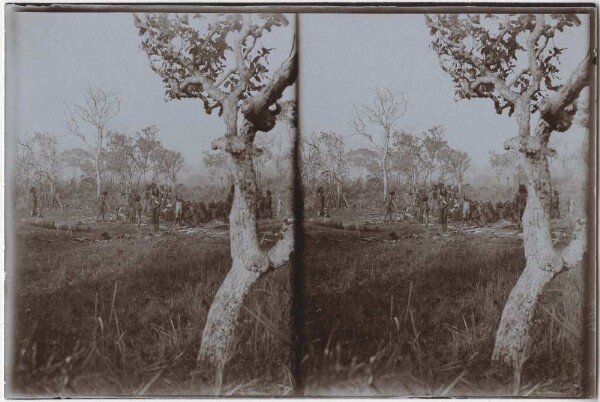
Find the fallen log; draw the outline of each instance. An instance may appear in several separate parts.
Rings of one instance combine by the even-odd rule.
[[[81,222],[64,222],[60,221],[62,222],[55,222],[55,228],[59,230],[78,231],[88,231],[92,230],[90,225],[85,225]]]
[[[344,221],[336,219],[324,217],[320,217],[316,218],[310,218],[309,222],[317,225],[322,226],[341,229],[345,230],[356,231],[372,231],[385,230],[385,228],[369,222],[351,221]]]
[[[91,230],[91,226],[85,225],[81,222],[54,221],[50,219],[46,218],[39,218],[35,217],[33,218],[27,218],[23,219],[24,223],[31,226],[41,227],[50,229],[61,230],[80,231]]]
[[[23,222],[28,225],[33,226],[47,228],[51,229],[55,229],[55,225],[54,221],[51,220],[46,218],[41,218],[34,217],[30,218],[27,218],[23,219]]]

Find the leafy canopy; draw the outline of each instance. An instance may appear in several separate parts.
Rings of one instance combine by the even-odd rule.
[[[531,112],[535,112],[545,92],[558,90],[560,86],[556,81],[560,62],[559,58],[564,49],[557,47],[554,42],[555,35],[567,27],[580,26],[580,20],[575,14],[535,15],[531,14],[485,15],[469,15],[450,14],[446,15],[425,16],[432,38],[431,47],[438,53],[441,68],[451,76],[456,88],[456,96],[461,99],[480,98],[488,98],[493,101],[498,114],[509,108],[509,116],[515,111],[515,103],[523,96],[530,100]]]
[[[140,17],[135,15],[134,20],[142,40],[141,47],[149,57],[151,68],[162,77],[165,87],[167,100],[185,98],[198,98],[202,100],[207,113],[211,114],[214,109],[219,109],[219,115],[223,112],[222,103],[228,95],[234,94],[238,100],[251,97],[267,85],[268,57],[273,49],[259,45],[259,39],[274,28],[288,25],[288,20],[282,14],[258,14],[253,16],[236,14],[219,14],[213,17],[200,14],[146,14]]]

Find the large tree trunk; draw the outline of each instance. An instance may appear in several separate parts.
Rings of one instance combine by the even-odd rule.
[[[244,299],[253,285],[263,273],[267,271],[269,263],[268,259],[258,246],[256,219],[254,202],[248,202],[249,194],[243,195],[238,181],[236,179],[234,199],[230,217],[230,231],[232,266],[224,281],[217,292],[208,314],[206,325],[203,332],[199,360],[208,361],[222,365],[228,358],[227,354],[234,340],[234,331]]]
[[[228,155],[235,188],[234,197],[230,217],[230,242],[232,261],[232,267],[216,294],[208,313],[207,321],[202,336],[202,341],[197,360],[215,364],[217,368],[217,385],[221,380],[220,375],[234,341],[235,329],[244,299],[256,281],[271,268],[279,267],[288,260],[293,244],[293,231],[284,226],[283,238],[267,252],[260,250],[257,233],[256,200],[257,193],[256,175],[252,158],[254,133],[251,125],[247,124],[244,128],[244,145],[239,144],[240,137],[234,136],[227,138],[230,155]],[[235,119],[229,125],[235,127]],[[244,146],[243,149],[231,149]]]
[[[536,304],[545,286],[558,274],[575,265],[581,260],[585,246],[585,233],[583,228],[576,230],[570,244],[560,252],[555,249],[552,241],[550,227],[550,204],[552,192],[548,159],[549,151],[547,147],[550,133],[548,126],[542,122],[536,129],[536,136],[523,135],[528,126],[522,129],[515,146],[523,155],[528,191],[526,207],[523,216],[523,241],[526,266],[517,283],[511,292],[505,305],[497,333],[492,360],[503,362],[513,367],[514,392],[518,394],[520,383],[520,376],[523,363],[527,360],[530,343],[530,330]]]
[[[523,217],[523,238],[526,261],[526,266],[517,283],[511,292],[504,307],[496,336],[496,340],[492,359],[496,361],[502,361],[513,368],[515,394],[519,391],[520,375],[523,364],[528,357],[530,342],[530,329],[536,304],[544,288],[562,268],[562,260],[554,248],[551,240],[549,215],[544,203],[530,180],[526,207]]]

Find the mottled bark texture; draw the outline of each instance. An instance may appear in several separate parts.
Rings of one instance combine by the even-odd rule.
[[[209,311],[198,357],[199,361],[209,362],[221,366],[226,362],[234,340],[236,324],[245,298],[254,283],[265,273],[284,264],[293,250],[293,231],[291,219],[286,220],[282,228],[280,240],[268,251],[260,250],[257,232],[257,218],[256,214],[257,192],[256,173],[253,160],[261,151],[253,144],[257,131],[269,131],[275,126],[277,114],[281,111],[277,103],[284,89],[295,82],[297,72],[295,49],[274,75],[271,81],[254,97],[245,99],[239,108],[237,99],[225,100],[224,105],[224,118],[227,125],[227,132],[225,136],[213,142],[213,148],[224,150],[228,155],[229,166],[233,176],[235,189],[233,204],[230,216],[230,231],[232,267],[218,291]],[[242,129],[237,129],[238,107],[242,113]]]
[[[432,38],[432,47],[438,54],[441,69],[452,77],[458,96],[465,99],[484,98],[492,100],[497,113],[501,114],[507,109],[510,117],[515,112],[519,130],[517,137],[505,142],[505,148],[517,150],[523,159],[527,182],[528,197],[523,219],[523,237],[526,267],[509,296],[501,317],[492,358],[496,361],[507,363],[514,369],[515,393],[519,391],[521,369],[528,356],[531,323],[536,303],[546,285],[558,274],[576,265],[582,259],[586,243],[584,218],[579,221],[569,245],[561,250],[556,249],[551,239],[549,212],[552,192],[548,158],[556,152],[548,147],[550,136],[554,131],[563,132],[570,128],[576,109],[576,102],[583,88],[590,84],[591,72],[589,54],[565,82],[557,82],[557,73],[561,67],[559,57],[564,49],[554,47],[553,38],[569,27],[576,27],[582,23],[575,14],[545,14],[477,15],[438,14],[425,16]],[[532,134],[530,121],[533,115],[538,118]]]
[[[529,129],[530,105],[528,101],[518,102],[517,119],[520,124],[519,135],[505,143],[505,148],[519,151],[524,161],[528,192],[527,203],[523,218],[523,240],[526,266],[517,283],[511,292],[505,305],[497,332],[492,359],[508,364],[513,368],[515,393],[519,391],[521,369],[529,354],[531,325],[536,304],[546,285],[557,275],[575,266],[582,260],[586,244],[585,216],[582,212],[578,218],[571,241],[563,250],[556,250],[551,237],[550,210],[552,190],[548,158],[555,153],[548,146],[550,136],[553,131],[566,131],[571,125],[575,109],[574,88],[578,88],[577,95],[586,84],[589,70],[587,57],[564,86],[554,96],[546,98],[540,105],[540,118],[532,136]]]
[[[284,224],[281,239],[268,251],[260,250],[257,233],[256,198],[257,192],[255,171],[251,153],[252,142],[247,142],[247,149],[229,156],[229,162],[233,173],[235,190],[233,204],[230,216],[230,232],[232,267],[218,291],[209,311],[202,337],[202,342],[198,357],[199,361],[211,362],[220,365],[224,364],[230,356],[228,354],[234,341],[235,329],[244,299],[255,282],[265,273],[271,269],[278,268],[287,261],[293,248],[293,229],[287,220]],[[247,122],[243,130],[245,139],[254,135],[252,125]]]
[[[217,292],[209,310],[197,360],[217,366],[217,387],[222,379],[222,370],[231,350],[237,322],[244,299],[259,277],[270,270],[282,266],[288,259],[293,247],[292,220],[285,220],[279,241],[268,251],[260,249],[257,234],[256,204],[257,200],[257,179],[253,159],[263,152],[253,142],[258,131],[267,132],[272,130],[282,109],[279,101],[285,89],[296,82],[297,70],[295,39],[289,55],[278,69],[268,64],[268,55],[273,50],[260,46],[260,38],[274,28],[289,25],[286,17],[280,14],[231,14],[211,17],[195,14],[146,14],[142,16],[134,15],[134,22],[142,39],[141,48],[148,54],[151,69],[164,79],[167,99],[196,98],[203,102],[205,112],[211,114],[216,109],[226,125],[224,136],[212,142],[213,149],[219,149],[227,155],[228,165],[234,184],[234,194],[230,216],[230,231],[232,266]]]

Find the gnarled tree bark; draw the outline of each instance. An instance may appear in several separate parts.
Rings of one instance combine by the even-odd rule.
[[[575,107],[573,101],[577,98],[573,94],[573,87],[579,88],[577,94],[581,91],[587,81],[588,65],[585,59],[568,82],[554,97],[547,99],[540,107],[541,116],[533,135],[529,135],[530,106],[528,101],[518,102],[519,135],[505,143],[505,148],[519,151],[523,158],[528,190],[527,203],[523,218],[523,239],[526,267],[511,292],[505,305],[497,332],[492,359],[506,363],[513,368],[513,385],[515,394],[519,391],[522,366],[528,357],[530,345],[530,331],[536,304],[546,285],[557,275],[575,266],[583,259],[586,243],[586,230],[582,215],[577,223],[569,245],[560,251],[556,249],[551,238],[550,215],[550,206],[552,190],[548,158],[555,151],[548,147],[550,136],[553,131],[566,131],[571,125]],[[571,95],[565,97],[565,92]]]
[[[229,167],[233,177],[235,191],[230,217],[230,239],[232,262],[232,267],[216,294],[209,311],[198,356],[199,361],[215,364],[218,370],[224,366],[234,340],[235,329],[244,299],[253,285],[263,274],[286,263],[293,249],[293,220],[287,219],[282,226],[281,237],[271,249],[266,251],[260,249],[257,233],[257,218],[256,213],[257,193],[256,174],[253,158],[261,152],[253,143],[257,130],[268,131],[273,128],[278,108],[271,110],[267,109],[278,100],[285,88],[295,82],[297,71],[295,49],[274,76],[270,83],[255,97],[246,99],[241,107],[243,123],[239,133],[237,124],[238,106],[237,98],[233,96],[222,102],[224,111],[223,115],[227,128],[225,136],[214,141],[212,147],[227,152]]]
[[[244,149],[229,155],[229,162],[234,180],[235,192],[230,217],[230,234],[232,266],[224,281],[217,292],[209,311],[202,337],[202,342],[198,357],[198,361],[206,361],[222,365],[228,358],[228,353],[234,340],[235,328],[244,300],[254,283],[265,273],[272,269],[277,268],[286,262],[293,248],[293,231],[288,222],[284,223],[282,237],[272,249],[267,252],[260,249],[257,233],[256,200],[256,175],[252,158],[252,143],[250,139],[255,133],[251,123],[245,123],[243,136],[247,141]]]

